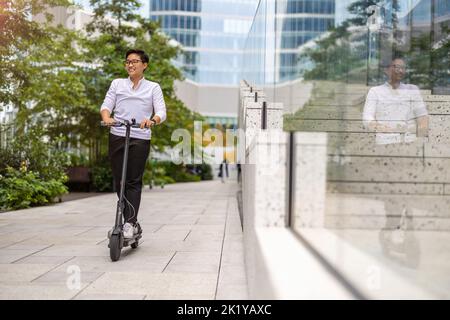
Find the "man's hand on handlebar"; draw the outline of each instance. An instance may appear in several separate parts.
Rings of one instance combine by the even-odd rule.
[[[140,127],[141,129],[153,127],[151,126],[155,125],[155,121],[150,119],[145,119],[141,122]]]
[[[103,119],[104,126],[105,125],[107,126],[115,124],[117,122],[112,118],[105,118],[107,119]]]
[[[140,124],[135,122],[135,119],[131,119],[131,121],[123,121],[125,122],[117,121],[112,118],[106,118],[106,116],[102,122],[101,120],[101,125],[104,126],[115,126],[113,127],[129,126],[133,128],[139,128],[143,129],[152,127],[156,124],[155,120],[147,119],[143,120]]]

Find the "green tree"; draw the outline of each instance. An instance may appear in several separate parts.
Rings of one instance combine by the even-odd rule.
[[[87,102],[78,64],[82,56],[75,50],[69,50],[80,40],[77,34],[60,26],[51,26],[52,16],[46,12],[46,21],[37,22],[35,18],[45,10],[54,6],[68,7],[71,2],[63,0],[31,0],[27,1],[5,1],[0,7],[2,11],[1,45],[0,54],[0,102],[4,105],[12,105],[17,111],[17,116],[14,122],[16,134],[23,134],[29,127],[40,127],[46,130],[42,133],[53,140],[61,136],[67,137],[66,143],[70,142],[70,138],[77,129],[76,123],[83,113]]]
[[[27,53],[29,43],[33,41],[38,42],[49,37],[49,34],[36,22],[29,19],[31,15],[39,13],[44,9],[47,2],[37,0],[31,1],[24,1],[0,0],[0,103],[5,104],[12,103],[16,105],[20,105],[20,97],[16,95],[13,89],[19,87],[26,85],[30,78],[22,64],[20,64],[21,58]]]
[[[15,203],[20,203],[19,207],[49,203],[67,190],[63,183],[67,180],[65,170],[69,163],[65,149],[70,141],[86,102],[84,86],[81,81],[78,63],[82,58],[76,50],[71,50],[79,40],[78,35],[61,26],[54,26],[49,9],[56,6],[67,8],[71,3],[65,0],[13,0],[0,2],[0,106],[10,105],[16,110],[16,116],[11,126],[14,131],[14,138],[10,141],[7,149],[1,151],[5,162],[13,168],[7,168],[2,163],[1,170],[5,175],[0,177],[2,188],[0,208],[16,208]]]
[[[383,0],[360,0],[351,3],[347,9],[351,16],[338,26],[330,29],[327,34],[316,41],[314,47],[306,49],[300,58],[304,60],[312,62],[312,68],[304,73],[304,78],[308,80],[349,80],[358,81],[367,80],[359,78],[366,72],[368,31],[365,27],[367,23],[368,15],[366,9],[371,6],[380,4]],[[392,15],[392,23],[396,21],[395,15]],[[398,8],[395,4],[393,8]]]
[[[432,71],[432,78],[433,80],[432,85],[437,88],[447,88],[447,93],[450,86],[450,26],[443,24],[441,27],[443,36],[441,40],[434,44],[432,48],[432,61],[431,65]]]

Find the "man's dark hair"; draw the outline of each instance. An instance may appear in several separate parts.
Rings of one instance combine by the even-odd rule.
[[[381,66],[385,68],[389,68],[391,66],[392,62],[399,59],[404,61],[405,63],[407,62],[403,55],[399,53],[394,53],[393,56],[388,56],[384,57],[381,61]]]
[[[145,63],[149,63],[149,57],[143,50],[137,49],[131,49],[126,52],[125,60],[126,59],[127,59],[130,54],[135,54],[139,55],[142,62]]]

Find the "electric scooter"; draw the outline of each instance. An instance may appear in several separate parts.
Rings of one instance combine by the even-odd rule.
[[[100,126],[113,126],[117,127],[126,126],[126,132],[124,152],[123,162],[119,199],[117,203],[117,206],[115,222],[113,229],[108,232],[110,255],[111,260],[115,261],[119,260],[122,248],[124,247],[131,246],[131,248],[136,249],[142,236],[142,229],[138,223],[137,224],[138,232],[131,238],[125,239],[123,233],[124,217],[123,212],[124,214],[125,203],[126,199],[124,193],[127,169],[130,134],[131,128],[139,128],[140,124],[136,124],[135,118],[130,121],[126,120],[123,122],[116,122],[113,124],[107,125],[102,121]]]

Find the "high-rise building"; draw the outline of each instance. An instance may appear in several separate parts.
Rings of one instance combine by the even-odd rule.
[[[285,82],[297,79],[306,68],[307,62],[301,60],[302,53],[305,48],[336,24],[335,17],[336,8],[335,0],[261,0],[250,31],[251,37],[246,41],[245,60],[243,72],[248,80],[256,84],[267,84]]]
[[[279,50],[277,54],[279,58],[279,73],[277,81],[282,81],[291,80],[297,77],[300,71],[301,65],[299,62],[299,54],[302,45],[313,39],[315,39],[335,25],[335,0],[280,0],[276,2],[277,16],[275,22],[277,30],[281,30]]]
[[[180,56],[176,62],[178,66],[182,67],[187,78],[199,84],[218,85],[237,85],[241,68],[244,45],[259,0],[150,0],[150,20],[160,21],[163,32],[179,42],[183,46],[184,54]]]
[[[446,0],[416,0],[411,3],[405,3],[400,9],[406,11],[402,18],[400,21],[400,27],[411,30],[409,31],[413,34],[429,33],[433,29],[434,33],[433,35],[434,39],[430,41],[437,41],[447,36],[445,31],[445,27],[450,28],[450,1]]]

